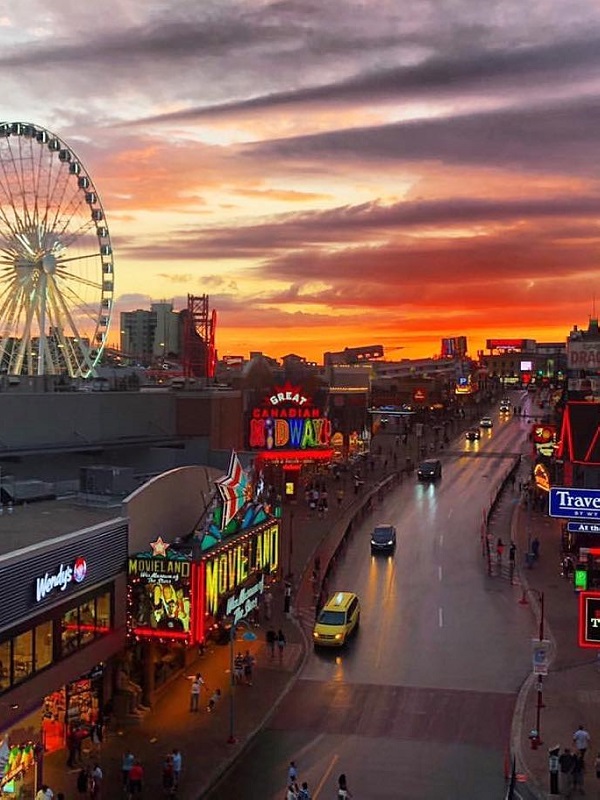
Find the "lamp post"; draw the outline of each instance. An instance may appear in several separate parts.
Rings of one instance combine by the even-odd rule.
[[[235,681],[234,664],[234,644],[236,640],[237,627],[245,627],[246,629],[242,637],[246,641],[254,641],[258,637],[249,629],[248,624],[244,619],[234,623],[232,619],[230,630],[230,717],[229,736],[227,740],[227,744],[234,744],[238,741],[235,735],[235,689],[236,685]]]
[[[537,691],[536,718],[535,727],[530,735],[532,748],[536,749],[542,744],[540,727],[541,723],[541,711],[544,707],[543,700],[543,673],[537,673],[538,680]],[[519,602],[523,605],[527,605],[527,594],[532,593],[540,603],[539,628],[538,635],[540,643],[544,641],[544,624],[545,620],[544,597],[544,592],[536,589],[528,588],[523,590],[522,596]]]

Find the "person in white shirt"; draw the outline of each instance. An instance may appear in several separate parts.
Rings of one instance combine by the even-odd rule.
[[[54,794],[52,790],[45,784],[43,784],[35,796],[35,800],[53,800]]]
[[[583,725],[579,725],[578,729],[574,733],[572,737],[579,754],[583,760],[591,739],[590,735]]]

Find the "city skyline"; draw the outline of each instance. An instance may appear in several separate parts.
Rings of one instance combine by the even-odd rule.
[[[322,7],[303,0],[183,2],[168,10],[136,0],[108,0],[101,9],[60,0],[49,6],[35,0],[0,11],[0,64],[3,76],[3,121],[31,122],[55,132],[81,157],[100,193],[114,245],[116,304],[108,342],[119,341],[119,311],[140,309],[165,299],[183,309],[187,294],[208,294],[219,315],[216,345],[220,356],[258,350],[277,358],[294,351],[320,362],[325,351],[379,343],[397,358],[419,358],[439,353],[441,338],[466,335],[472,356],[493,336],[563,342],[574,324],[584,327],[596,312],[595,283],[599,277],[596,215],[600,207],[596,134],[600,80],[600,10],[581,0],[523,5],[511,0],[406,3],[332,0]]]

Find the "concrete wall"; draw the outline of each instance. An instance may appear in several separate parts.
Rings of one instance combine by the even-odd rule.
[[[130,495],[123,503],[122,514],[129,518],[129,554],[149,550],[149,543],[160,535],[166,543],[191,533],[210,501],[214,488],[214,480],[222,476],[223,472],[208,467],[196,466],[189,466],[170,471],[153,479]]]
[[[175,404],[173,395],[130,393],[94,392],[65,394],[61,393],[0,395],[0,455],[7,450],[24,450],[43,447],[81,447],[143,439],[174,438],[176,434]]]

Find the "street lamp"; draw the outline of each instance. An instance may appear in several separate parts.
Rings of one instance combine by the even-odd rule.
[[[542,744],[540,727],[541,719],[541,711],[544,707],[543,700],[543,673],[537,673],[538,681],[537,691],[536,718],[535,728],[530,736],[532,744],[532,748],[537,749],[538,746]],[[527,588],[522,591],[522,596],[519,602],[522,606],[527,604],[527,594],[530,593],[534,595],[540,604],[539,627],[539,631],[538,635],[540,644],[544,641],[544,623],[545,619],[544,608],[544,592],[537,589]]]
[[[246,641],[253,641],[257,639],[256,634],[250,630],[248,621],[243,620],[236,622],[231,621],[230,634],[230,721],[229,736],[227,740],[227,744],[235,744],[237,741],[234,722],[235,718],[235,690],[234,653],[234,644],[236,640],[236,636],[237,628],[244,626],[246,629],[241,638]]]

